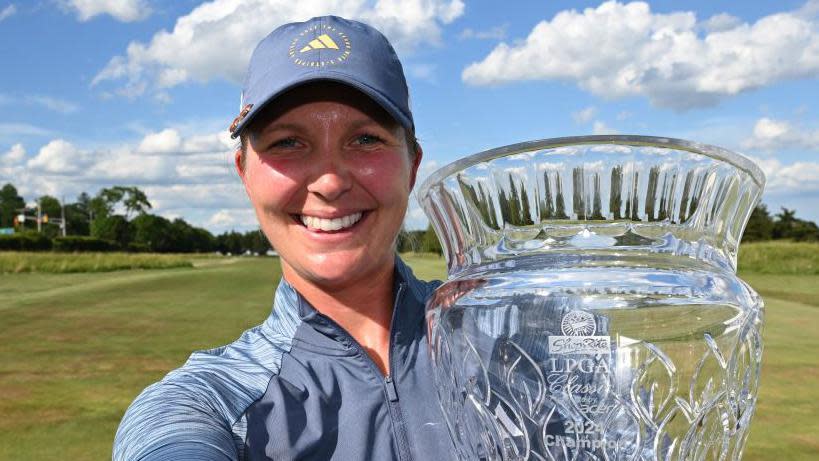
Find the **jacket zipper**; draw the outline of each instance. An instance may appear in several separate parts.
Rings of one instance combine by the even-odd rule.
[[[399,404],[399,398],[396,387],[391,375],[393,369],[395,324],[399,304],[406,286],[406,282],[400,282],[394,302],[390,328],[388,370],[383,379],[383,385],[388,401],[387,405],[398,446],[400,460],[412,461],[411,454],[401,411]],[[381,376],[381,372],[373,360],[358,342],[344,329],[329,317],[320,314],[325,320],[333,325],[348,339],[351,346],[357,349],[358,353],[369,363],[376,376]]]
[[[385,378],[385,386],[388,398],[390,402],[398,402],[398,397],[397,392],[393,380],[388,374]]]
[[[396,435],[399,451],[399,459],[404,460],[411,460],[412,458],[403,418],[403,414],[399,404],[399,397],[393,380],[391,374],[394,369],[394,359],[395,355],[393,351],[395,347],[394,343],[396,324],[396,319],[403,294],[407,286],[405,282],[400,282],[394,302],[390,328],[388,368],[388,372],[384,380],[389,403],[388,404],[393,425]]]

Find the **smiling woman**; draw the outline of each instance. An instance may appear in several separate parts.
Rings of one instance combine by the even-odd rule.
[[[414,126],[403,69],[391,45],[379,32],[364,24],[335,17],[322,17],[280,27],[260,42],[251,59],[243,93],[242,110],[231,126],[232,135],[242,141],[235,154],[236,167],[263,231],[281,257],[282,275],[269,319],[228,346],[194,353],[187,363],[141,393],[128,410],[116,435],[114,459],[342,459],[446,459],[454,450],[433,390],[424,318],[424,303],[439,283],[419,281],[396,254],[396,242],[423,153],[414,138]]]
[[[391,297],[391,286],[384,282],[381,302],[373,298],[374,280],[391,276],[395,250],[393,244],[404,217],[421,154],[411,155],[405,140],[404,129],[367,96],[340,83],[318,82],[299,87],[280,97],[274,107],[251,127],[244,162],[240,153],[237,161],[238,169],[264,232],[281,256],[285,278],[301,293],[316,291],[315,297],[330,289],[362,293],[361,299],[372,301],[374,311],[381,312],[379,305]],[[357,322],[348,323],[346,318],[338,318],[339,323],[350,331]],[[353,312],[360,314],[363,308],[359,307]]]

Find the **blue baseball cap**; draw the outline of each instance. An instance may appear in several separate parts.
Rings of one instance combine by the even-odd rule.
[[[339,82],[350,86],[370,97],[407,130],[414,131],[414,124],[409,105],[409,93],[402,66],[392,46],[379,31],[363,23],[334,16],[321,16],[303,22],[286,24],[275,29],[259,43],[252,54],[243,86],[240,113],[230,127],[231,137],[236,138],[253,119],[257,115],[277,97],[294,88],[309,82],[322,81]]]

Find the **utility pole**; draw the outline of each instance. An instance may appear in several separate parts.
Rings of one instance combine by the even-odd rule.
[[[61,198],[61,220],[60,225],[63,237],[66,237],[66,229],[65,208],[64,204],[65,200],[63,195]]]
[[[40,199],[38,197],[37,202],[37,229],[38,233],[42,233],[42,215]]]

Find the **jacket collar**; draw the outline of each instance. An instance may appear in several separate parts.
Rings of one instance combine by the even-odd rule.
[[[339,334],[339,327],[330,321],[313,306],[288,282],[282,277],[275,293],[273,309],[271,314],[265,322],[266,326],[276,331],[281,329],[281,323],[291,324],[304,322],[323,333],[334,337]],[[393,315],[393,329],[402,325],[412,325],[423,318],[423,308],[426,292],[424,288],[426,284],[415,277],[410,267],[403,262],[397,253],[395,256],[394,271],[393,302],[395,311]]]

